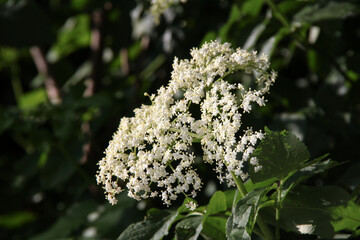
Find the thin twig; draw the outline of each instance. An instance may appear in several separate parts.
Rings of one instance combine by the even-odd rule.
[[[266,223],[265,223],[260,215],[258,215],[256,221],[262,233],[262,236],[264,236],[266,240],[273,240],[273,234],[272,232]],[[234,173],[235,172],[231,172],[231,174],[236,184],[237,188],[242,196],[243,197],[245,197],[247,194],[248,193],[241,179],[238,178]]]
[[[45,77],[45,81],[44,83],[49,101],[53,104],[55,105],[60,104],[62,103],[62,99],[60,91],[54,78],[51,73],[48,62],[47,62],[42,50],[39,46],[34,46],[30,48],[30,53],[32,57],[36,67],[39,73],[43,75]]]
[[[282,183],[280,180],[280,183],[276,191],[277,191],[277,195],[275,211],[276,211],[275,217],[276,221],[275,228],[275,240],[279,240],[280,238],[280,219],[281,201],[281,187]]]
[[[91,73],[90,78],[85,81],[86,88],[83,94],[84,97],[88,97],[92,96],[95,92],[96,86],[101,76],[102,57],[103,53],[104,38],[103,33],[104,11],[103,9],[99,9],[94,11],[92,15],[92,19],[93,27],[91,31],[91,41],[90,45],[92,56],[92,69]]]
[[[93,12],[92,16],[92,20],[91,41],[90,45],[92,56],[91,62],[92,68],[90,76],[85,82],[86,87],[83,96],[86,97],[90,97],[94,95],[97,86],[101,78],[101,74],[102,60],[104,44],[104,28],[105,10],[109,7],[106,2],[104,9],[98,9]],[[89,157],[92,150],[92,134],[90,124],[90,122],[84,122],[82,125],[82,132],[89,140],[83,145],[82,149],[83,153],[82,157],[80,161],[83,164],[88,162]]]
[[[128,50],[126,48],[122,48],[120,51],[121,67],[122,72],[124,75],[128,75],[130,71],[129,62]]]

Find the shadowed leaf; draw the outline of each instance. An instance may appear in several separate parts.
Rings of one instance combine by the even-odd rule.
[[[252,157],[257,157],[259,164],[262,167],[260,171],[255,172],[253,167],[250,168],[250,172],[251,180],[255,183],[263,181],[272,178],[277,178],[278,180],[282,180],[288,177],[291,172],[304,166],[305,162],[309,159],[310,155],[305,145],[294,135],[286,131],[278,132],[274,132],[266,128],[266,134],[264,139],[260,143],[252,155]]]

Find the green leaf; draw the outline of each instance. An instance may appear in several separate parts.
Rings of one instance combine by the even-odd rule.
[[[192,217],[192,216],[184,219],[178,223],[175,229],[175,239],[178,240],[196,240],[200,234],[203,227],[202,221],[203,217],[204,216],[198,216]]]
[[[330,222],[333,226],[335,231],[348,230],[353,231],[358,230],[356,229],[360,227],[360,205],[350,200],[346,206],[340,206],[332,207],[331,210],[331,217],[334,219]]]
[[[335,186],[329,186],[315,187],[299,185],[299,186],[290,192],[288,198],[284,202],[284,206],[286,205],[297,206],[310,207],[327,210],[328,208],[332,206],[345,205],[350,199],[349,193],[342,188]]]
[[[279,11],[287,16],[291,16],[295,13],[299,11],[308,3],[304,1],[282,0],[284,1],[282,1],[277,3],[276,6]]]
[[[275,178],[271,178],[269,179],[268,179],[264,181],[258,182],[254,184],[251,180],[252,179],[248,179],[246,183],[244,184],[247,191],[248,192],[249,192],[255,189],[260,188],[266,187],[271,185],[275,182],[276,182],[277,179]]]
[[[147,216],[143,221],[130,225],[118,238],[118,240],[144,240],[142,239],[156,240],[161,239],[168,234],[168,231],[171,225],[175,220],[178,215],[177,211],[166,210],[150,209]]]
[[[193,202],[195,203],[197,202],[193,199],[189,197],[186,197],[183,203],[177,210],[178,213],[181,214],[187,213],[191,211],[186,207],[186,203],[187,205],[189,202]]]
[[[230,189],[232,190],[228,190],[223,192],[226,198],[226,202],[227,206],[231,207],[229,206],[235,207],[236,203],[241,199],[241,194],[239,194],[237,189]]]
[[[271,178],[275,178],[279,180],[284,180],[291,173],[295,170],[299,169],[304,166],[310,155],[305,145],[293,134],[286,132],[288,131],[274,132],[265,127],[266,135],[252,155],[252,157],[257,157],[259,164],[262,168],[256,173],[253,166],[250,167],[250,172],[251,180],[255,183],[267,180]]]
[[[336,162],[329,159],[328,159],[324,161],[320,161],[322,160],[328,156],[328,154],[326,154],[312,161],[313,163],[303,168],[296,172],[284,181],[284,182],[281,187],[282,194],[281,192],[282,199],[284,199],[286,195],[290,190],[296,186],[302,181],[311,177],[317,174],[325,171],[329,169],[338,165],[340,164]]]
[[[6,228],[17,228],[22,226],[28,223],[32,222],[36,220],[36,217],[34,213],[26,211],[23,211],[19,212],[15,212],[7,214],[0,215],[0,226]]]
[[[264,0],[260,0],[256,1],[245,1],[242,7],[242,12],[243,14],[247,14],[253,16],[258,16],[258,15],[261,10],[264,3]]]
[[[224,218],[212,218],[211,215],[214,215],[227,210],[227,198],[225,194],[221,191],[216,191],[210,200],[208,205],[206,207],[206,212],[204,216],[202,218],[202,226],[206,226],[206,230],[207,234],[211,237],[215,237],[213,234],[220,236],[214,239],[222,239],[222,237],[226,237],[225,232],[226,219]],[[225,223],[222,225],[217,226],[217,223]],[[228,205],[231,206],[232,204]]]
[[[90,43],[90,18],[88,14],[81,14],[74,17],[68,18],[65,23],[58,32],[57,41],[53,45],[48,53],[47,57],[49,61],[53,63],[82,48],[88,47]]]
[[[212,197],[207,207],[206,208],[206,213],[204,217],[204,219],[209,216],[217,213],[226,211],[227,209],[226,197],[224,193],[220,191],[217,191]]]
[[[251,239],[252,230],[255,224],[257,215],[260,208],[262,198],[268,190],[267,188],[259,188],[261,189],[256,189],[250,192],[243,198],[238,201],[235,208],[232,212],[231,216],[228,219],[226,226],[226,232],[227,238],[231,240],[234,239]]]
[[[335,186],[312,187],[304,186],[299,186],[291,191],[283,202],[283,206],[281,210],[280,220],[281,224],[284,229],[297,232],[303,234],[315,234],[322,238],[332,238],[334,234],[334,230],[332,223],[331,209],[334,207],[342,206],[346,205],[350,198],[349,194],[342,188]]]
[[[19,108],[25,110],[30,110],[36,108],[39,104],[44,103],[47,101],[47,96],[46,92],[44,88],[41,88],[37,89],[22,95],[19,100]]]
[[[344,19],[348,17],[359,13],[359,4],[354,1],[350,1],[342,0],[344,1],[325,0],[320,1],[316,1],[312,4],[305,7],[297,13],[294,17],[294,22],[304,22],[311,23],[320,21],[324,20],[335,19]]]
[[[217,38],[217,34],[216,31],[210,31],[206,33],[203,38],[200,45],[202,45],[207,42],[211,42],[209,41],[214,40]]]
[[[203,224],[203,229],[201,233],[202,234],[206,235],[208,237],[205,239],[224,240],[226,239],[226,225],[227,219],[223,217],[211,216],[208,216]]]
[[[74,0],[72,1],[71,2],[71,6],[72,8],[80,11],[87,7],[89,5],[90,1],[91,0]]]

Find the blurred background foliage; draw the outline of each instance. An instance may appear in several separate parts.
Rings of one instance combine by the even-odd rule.
[[[156,200],[137,202],[121,193],[118,205],[112,206],[105,201],[102,189],[96,185],[95,177],[97,165],[122,116],[131,116],[133,109],[148,101],[143,92],[153,93],[170,79],[173,57],[189,58],[189,50],[207,41],[217,39],[245,49],[266,53],[279,76],[268,98],[268,103],[247,119],[248,124],[259,130],[266,126],[274,130],[287,129],[301,138],[309,148],[313,158],[329,152],[332,159],[345,163],[327,173],[310,180],[309,185],[322,186],[329,184],[341,185],[354,194],[359,194],[360,173],[360,12],[359,1],[337,0],[287,0],[283,1],[265,0],[192,0],[173,6],[164,13],[157,26],[148,11],[150,4],[147,0],[97,0],[36,0],[32,1],[0,0],[0,7],[0,184],[1,188],[0,207],[0,239],[116,239],[129,224],[141,220],[149,207],[164,207]],[[199,197],[199,203],[208,201],[208,197],[217,189],[223,188],[205,168],[199,168],[200,174],[208,183]]]

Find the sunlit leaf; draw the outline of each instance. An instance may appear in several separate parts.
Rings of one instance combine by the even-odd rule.
[[[329,169],[338,165],[339,163],[336,162],[329,159],[323,161],[321,161],[329,155],[327,154],[313,160],[313,163],[303,168],[296,172],[285,181],[281,187],[282,194],[281,192],[281,194],[283,198],[285,197],[288,192],[289,191],[302,181],[311,177],[317,174],[325,171]]]
[[[220,212],[223,212],[227,210],[226,198],[224,193],[220,191],[217,191],[212,197],[210,200],[210,201],[206,208],[206,217],[210,215],[216,214]]]
[[[46,92],[44,88],[39,88],[37,89],[22,95],[19,100],[19,108],[23,109],[24,110],[28,110],[33,109],[39,105],[39,104],[44,103],[47,101],[47,96]]]
[[[263,5],[265,1],[263,0],[258,0],[256,1],[244,1],[244,3],[242,7],[242,11],[244,14],[248,14],[253,16],[257,16],[261,10]]]
[[[246,180],[248,181],[244,184],[247,191],[249,192],[255,189],[260,188],[266,187],[271,185],[272,184],[276,181],[278,180],[275,178],[271,178],[263,181],[259,182],[258,182],[254,184],[251,180],[252,179]]]
[[[352,201],[349,201],[347,205],[343,206],[343,205],[331,208],[331,215],[333,219],[331,223],[336,231],[347,230],[354,231],[358,228],[360,227],[360,205]]]
[[[178,240],[196,240],[200,234],[201,231],[203,227],[203,223],[202,222],[203,216],[191,216],[184,219],[177,224],[175,230],[175,239]]]
[[[332,225],[333,221],[332,216],[331,209],[341,206],[346,206],[350,198],[349,194],[342,188],[334,186],[316,187],[299,186],[291,191],[288,195],[283,204],[283,208],[281,210],[280,220],[283,227],[289,230],[304,234],[315,234],[323,238],[332,238],[335,232]]]
[[[145,239],[154,240],[160,239],[168,234],[169,229],[171,225],[178,215],[177,211],[151,209],[148,213],[147,217],[143,221],[130,225],[118,238],[118,240],[141,240]]]
[[[69,18],[61,28],[58,33],[57,41],[53,45],[47,55],[47,59],[51,62],[56,62],[60,59],[70,54],[75,51],[85,47],[88,47],[90,43],[90,18],[88,14],[83,14],[73,17]]]
[[[226,231],[227,239],[233,240],[238,239],[251,239],[251,235],[255,224],[258,212],[259,211],[262,198],[267,191],[267,188],[260,188],[254,190],[250,192],[243,198],[238,201],[235,208],[230,216],[227,221],[226,227]]]

